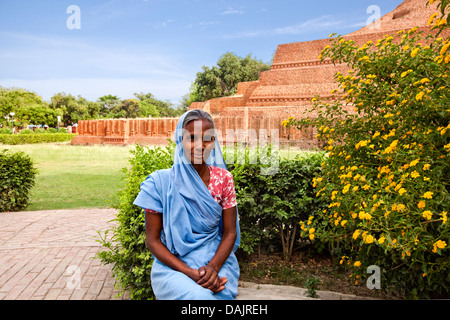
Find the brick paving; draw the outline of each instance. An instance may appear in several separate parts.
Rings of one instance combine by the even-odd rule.
[[[115,209],[85,209],[81,210],[58,210],[5,213],[0,213],[0,300],[129,300],[129,295],[125,294],[120,297],[116,297],[119,292],[114,286],[114,280],[111,275],[111,265],[105,265],[98,259],[94,258],[99,250],[103,250],[99,242],[97,232],[111,228],[116,214]],[[306,289],[287,286],[261,285],[252,283],[240,282],[238,300],[303,300],[308,299],[305,295]],[[332,300],[337,299],[371,299],[356,296],[324,291],[318,291],[320,299]]]
[[[114,288],[114,280],[111,275],[111,266],[102,264],[100,260],[93,258],[102,247],[96,240],[98,236],[97,231],[105,230],[111,227],[116,213],[115,209],[87,209],[83,210],[60,210],[0,213],[0,300],[117,300],[128,299],[127,295],[116,298],[119,291]]]

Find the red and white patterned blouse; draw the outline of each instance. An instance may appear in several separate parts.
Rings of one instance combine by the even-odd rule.
[[[234,182],[233,178],[230,172],[224,169],[214,166],[208,166],[210,173],[210,181],[208,187],[208,189],[215,201],[225,209],[231,208],[237,205],[236,198]],[[146,212],[156,212],[156,211],[149,209],[145,209]]]

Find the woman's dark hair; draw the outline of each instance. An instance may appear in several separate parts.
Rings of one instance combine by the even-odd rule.
[[[183,128],[186,128],[185,127],[189,122],[201,119],[204,119],[211,123],[213,129],[215,128],[213,120],[210,114],[202,110],[198,109],[193,109],[186,115],[182,125]]]

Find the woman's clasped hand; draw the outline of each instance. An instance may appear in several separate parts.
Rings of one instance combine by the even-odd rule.
[[[207,265],[202,267],[197,270],[193,269],[193,275],[192,279],[198,284],[205,288],[217,293],[225,289],[225,285],[229,280],[225,277],[218,277],[218,271],[211,266]]]

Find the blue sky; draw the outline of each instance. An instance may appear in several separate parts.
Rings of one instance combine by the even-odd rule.
[[[270,61],[279,44],[327,38],[330,33],[346,34],[363,27],[374,12],[367,13],[367,8],[371,5],[379,6],[381,16],[391,11],[403,0],[348,0],[344,1],[328,0],[316,1],[270,0],[225,1],[217,0],[43,0],[0,0],[0,85],[4,87],[21,87],[34,91],[46,100],[59,91],[81,96],[94,101],[105,94],[113,94],[123,99],[133,97],[134,92],[151,92],[159,99],[177,103],[189,88],[203,65],[213,66],[224,52],[233,52],[240,56],[248,55],[266,62]],[[69,29],[66,21],[72,22],[73,11],[67,12],[67,8],[75,4],[80,10],[79,29]]]

